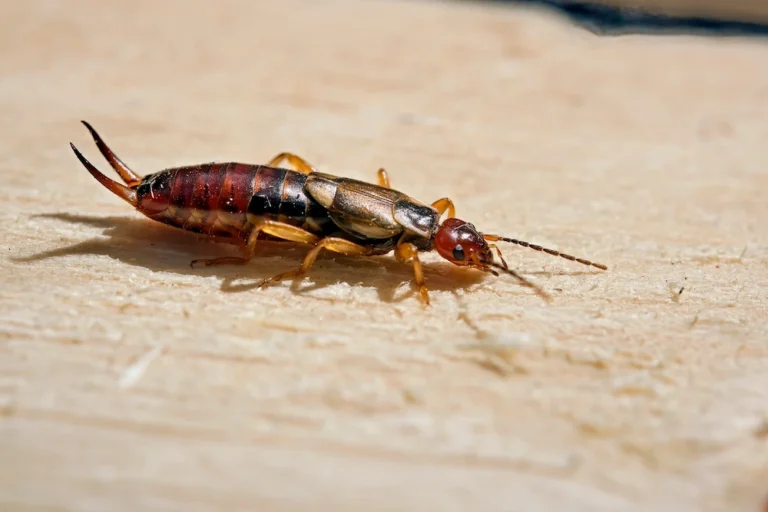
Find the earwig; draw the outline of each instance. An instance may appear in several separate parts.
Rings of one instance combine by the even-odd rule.
[[[496,242],[511,243],[606,271],[607,266],[517,239],[482,233],[471,223],[456,218],[454,202],[446,196],[428,205],[392,188],[386,171],[379,168],[376,184],[318,172],[315,167],[299,156],[286,152],[278,154],[264,166],[234,162],[201,164],[167,169],[140,177],[115,155],[89,123],[83,121],[101,153],[123,181],[124,185],[109,179],[91,164],[74,145],[70,144],[79,161],[99,183],[150,219],[184,230],[206,235],[239,246],[244,257],[223,257],[191,261],[191,265],[245,264],[252,259],[257,241],[266,237],[310,245],[310,250],[298,268],[264,280],[258,287],[307,274],[322,249],[349,256],[371,256],[392,253],[399,262],[412,264],[415,282],[423,302],[428,305],[430,300],[418,253],[434,251],[454,265],[476,269],[497,276],[501,273],[509,275],[547,301],[550,296],[508,266]],[[277,166],[286,160],[295,170]]]

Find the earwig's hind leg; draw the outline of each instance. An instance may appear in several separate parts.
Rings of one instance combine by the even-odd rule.
[[[252,257],[259,234],[263,233],[288,241],[307,244],[316,244],[320,239],[318,236],[306,230],[290,224],[272,220],[263,220],[254,224],[247,240],[245,251],[248,258]]]
[[[377,181],[379,186],[386,188],[391,188],[389,178],[387,173],[384,168],[380,168],[377,173]]]
[[[446,197],[447,198],[442,198],[434,202],[431,206],[438,210],[440,217],[448,210],[448,218],[455,218],[455,207],[453,202],[451,199]]]
[[[141,181],[141,177],[137,175],[116,155],[110,149],[91,125],[87,122],[83,120],[82,123],[86,126],[100,151],[105,158],[128,186],[133,187],[137,186]]]
[[[242,265],[246,264],[251,260],[247,258],[237,257],[220,257],[212,259],[201,259],[193,260],[190,264],[190,266],[194,266],[197,263],[203,263],[207,266],[232,264],[233,265]]]
[[[250,232],[244,249],[245,257],[222,257],[211,259],[197,259],[192,261],[189,265],[193,266],[197,263],[201,263],[207,266],[226,264],[246,264],[252,259],[259,234],[264,233],[288,241],[309,244],[315,244],[320,238],[310,232],[295,226],[277,221],[269,220],[263,220],[254,224]]]
[[[301,157],[292,153],[286,152],[282,152],[271,159],[266,165],[270,167],[277,167],[281,162],[285,160],[299,171],[305,174],[316,172],[316,169],[311,164]]]
[[[426,306],[430,304],[429,294],[426,285],[422,270],[421,263],[418,257],[418,251],[415,245],[408,243],[399,243],[395,250],[395,256],[398,261],[402,263],[407,263],[408,260],[412,260],[413,264],[414,278],[415,284],[418,286],[421,300],[422,300]]]
[[[263,287],[271,283],[277,282],[292,277],[297,277],[307,273],[315,261],[320,252],[324,249],[348,256],[358,256],[370,254],[372,250],[370,247],[362,246],[341,238],[332,237],[328,237],[321,240],[309,252],[298,269],[282,273],[263,281],[259,286],[259,288]]]

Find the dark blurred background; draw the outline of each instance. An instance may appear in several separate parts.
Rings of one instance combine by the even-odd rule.
[[[653,32],[709,34],[719,36],[740,35],[768,36],[768,0],[602,0],[588,1],[548,0],[488,0],[489,3],[536,6],[556,11],[567,17],[573,22],[595,33],[603,35],[616,35]]]

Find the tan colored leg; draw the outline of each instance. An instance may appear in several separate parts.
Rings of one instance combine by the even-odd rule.
[[[385,188],[391,188],[390,183],[390,181],[387,173],[384,168],[380,168],[377,173],[378,179],[378,185]]]
[[[317,171],[313,166],[300,156],[287,152],[282,152],[277,155],[268,162],[266,166],[277,167],[282,161],[286,160],[300,172],[307,174],[309,174]]]
[[[430,303],[429,294],[425,282],[420,261],[418,257],[418,251],[415,245],[408,243],[399,243],[395,250],[395,256],[398,261],[402,263],[407,263],[410,259],[413,262],[414,280],[419,289],[420,297],[423,302],[428,306]]]
[[[299,243],[314,244],[319,240],[319,237],[305,230],[289,224],[271,220],[264,220],[254,224],[244,249],[245,257],[240,258],[236,257],[223,257],[211,259],[196,259],[191,262],[191,267],[198,263],[203,263],[207,266],[225,264],[245,264],[252,258],[259,233],[263,233],[277,237],[285,240]]]
[[[497,245],[493,244],[489,244],[489,247],[495,250],[504,268],[504,269],[508,269],[508,265],[504,259],[502,254],[500,250]]]
[[[447,209],[448,213],[448,218],[455,218],[455,207],[453,201],[449,198],[441,198],[430,205],[439,211],[440,217]]]
[[[287,278],[300,276],[308,272],[315,261],[320,252],[324,249],[348,256],[359,256],[369,254],[372,250],[370,247],[362,246],[341,238],[332,237],[328,237],[321,240],[309,252],[298,269],[285,272],[265,280],[259,286],[260,289],[268,284],[278,282]]]

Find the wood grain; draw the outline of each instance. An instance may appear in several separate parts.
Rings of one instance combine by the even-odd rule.
[[[54,3],[37,0],[3,5],[1,38],[0,235],[0,509],[12,511],[383,510],[752,511],[768,493],[768,297],[768,177],[765,148],[768,137],[768,47],[757,40],[638,36],[601,39],[564,23],[555,15],[506,8],[431,2],[242,2],[163,1]],[[471,274],[429,255],[423,259],[434,306],[423,310],[411,286],[411,269],[388,258],[322,257],[305,281],[253,291],[258,280],[298,265],[305,248],[266,246],[248,267],[191,269],[188,261],[231,251],[144,220],[93,180],[68,148],[71,140],[101,169],[108,170],[79,119],[91,121],[121,158],[142,175],[168,166],[216,160],[265,161],[281,150],[297,152],[325,171],[374,181],[376,169],[386,167],[394,186],[428,202],[450,195],[461,216],[484,230],[550,246],[609,265],[607,273],[513,246],[503,247],[512,266],[556,296],[551,306],[512,281]]]

